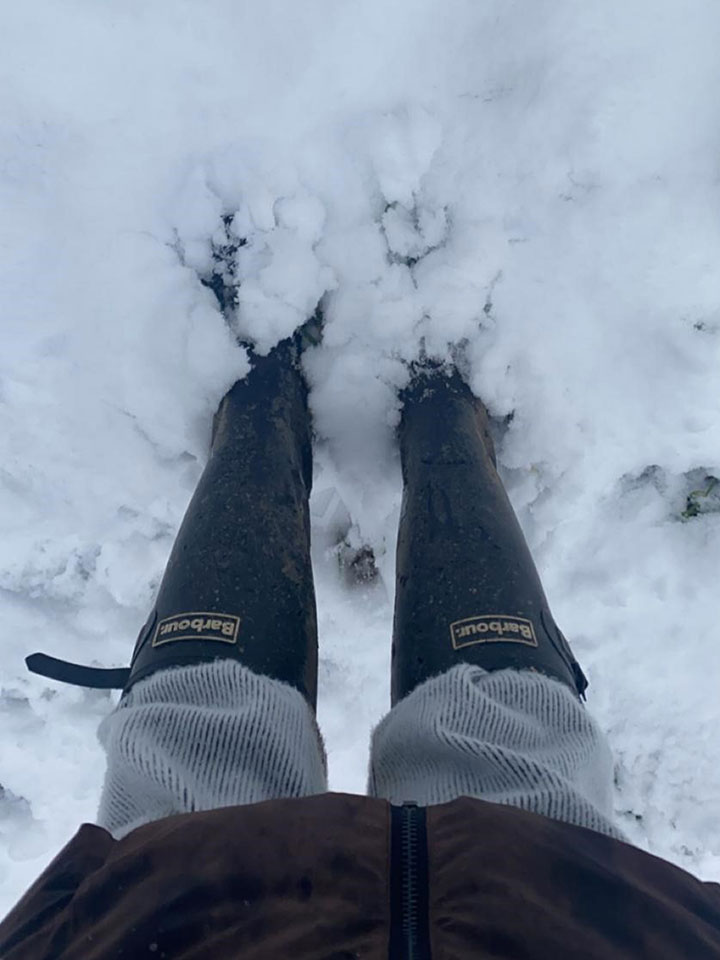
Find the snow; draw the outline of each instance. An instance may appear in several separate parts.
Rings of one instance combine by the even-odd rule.
[[[114,703],[110,694],[67,688],[27,674],[22,659],[35,649],[89,664],[126,665],[189,497],[205,463],[212,414],[224,391],[249,368],[238,334],[266,352],[324,302],[325,342],[306,356],[317,438],[313,528],[322,653],[319,717],[329,749],[332,789],[363,792],[369,730],[388,708],[394,541],[401,482],[393,432],[398,416],[397,390],[422,343],[432,356],[460,353],[469,380],[494,415],[501,470],[541,571],[555,614],[591,680],[589,706],[606,729],[617,759],[616,810],[632,841],[706,879],[720,879],[720,775],[716,572],[720,565],[720,500],[706,478],[720,476],[720,214],[717,34],[720,12],[714,0],[585,0],[446,0],[307,1],[301,7],[274,0],[102,4],[27,0],[0,13],[0,602],[3,654],[0,677],[0,913],[6,911],[83,820],[93,820],[104,764],[94,731]],[[239,311],[231,331],[206,286],[214,249],[229,240],[236,240]],[[380,576],[372,583],[349,585],[335,548],[340,537],[374,549]]]

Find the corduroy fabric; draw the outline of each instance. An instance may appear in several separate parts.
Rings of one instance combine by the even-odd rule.
[[[107,755],[107,769],[97,821],[118,839],[141,825],[170,815],[259,802],[270,798],[303,797],[327,791],[325,751],[315,718],[304,697],[291,686],[256,674],[233,660],[219,660],[209,663],[165,670],[137,683],[99,727],[99,737]]]
[[[612,757],[606,738],[590,714],[564,684],[534,672],[506,670],[491,672],[463,663],[421,685],[395,706],[373,732],[368,793],[395,803],[414,801],[423,806],[446,803],[464,795],[511,806],[622,839],[624,835],[612,824]]]

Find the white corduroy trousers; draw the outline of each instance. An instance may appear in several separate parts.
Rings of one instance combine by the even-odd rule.
[[[510,805],[621,838],[612,821],[612,756],[599,725],[564,685],[535,673],[507,670],[490,673],[471,665],[459,665],[421,685],[389,712],[372,734],[368,793],[395,803],[411,801],[430,806],[466,795]],[[288,685],[256,675],[232,660],[161,671],[136,684],[101,725],[99,735],[107,755],[107,770],[97,822],[118,838],[147,822],[174,814],[256,802],[271,798],[307,796],[327,791],[326,753],[313,714],[303,697]]]

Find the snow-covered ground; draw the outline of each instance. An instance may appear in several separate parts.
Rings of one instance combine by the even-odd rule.
[[[0,913],[4,913],[83,820],[93,819],[104,766],[94,729],[113,706],[112,695],[64,687],[26,674],[22,658],[35,650],[102,665],[125,665],[207,452],[211,415],[223,392],[248,367],[238,334],[268,349],[324,301],[327,318],[324,346],[307,358],[318,438],[313,516],[322,655],[319,716],[328,743],[333,789],[363,791],[369,728],[387,710],[394,537],[399,505],[399,470],[393,442],[397,387],[421,343],[435,356],[461,344],[473,384],[497,421],[501,467],[561,625],[591,679],[589,704],[607,731],[617,758],[616,813],[634,842],[708,879],[720,879],[720,663],[717,572],[720,568],[720,476],[720,134],[717,0],[309,0],[128,0],[113,5],[86,0],[25,0],[0,11],[0,613]],[[247,243],[238,254],[239,318],[231,333],[202,278],[212,271],[212,244],[224,243],[223,216]],[[334,546],[341,535],[376,552],[380,576],[370,584],[348,585]]]

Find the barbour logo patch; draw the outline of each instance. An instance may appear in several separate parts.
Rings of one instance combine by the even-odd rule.
[[[512,642],[537,647],[538,643],[532,622],[528,619],[515,616],[497,615],[482,615],[461,620],[451,624],[450,629],[453,648],[458,649],[474,644],[494,642]]]
[[[152,642],[152,646],[156,647],[166,643],[184,640],[205,640],[233,644],[237,642],[241,620],[238,616],[208,612],[191,612],[177,615],[163,619],[157,625]]]

